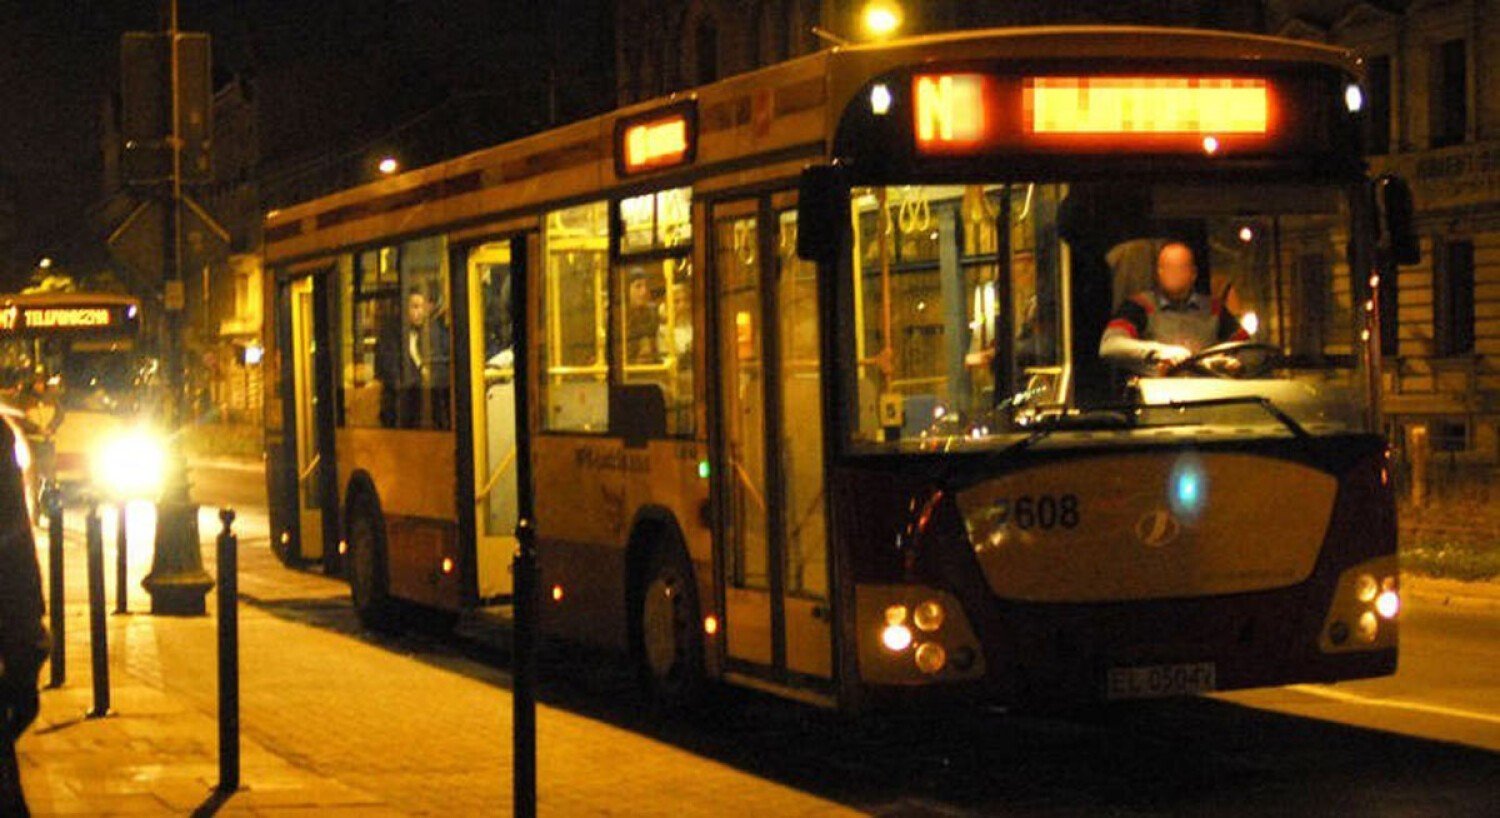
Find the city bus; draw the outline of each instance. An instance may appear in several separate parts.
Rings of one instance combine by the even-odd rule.
[[[1136,28],[1043,28],[973,31],[835,48],[269,213],[264,224],[272,370],[280,380],[266,418],[273,545],[284,560],[347,575],[354,606],[367,626],[394,627],[411,608],[481,615],[513,603],[518,438],[529,442],[544,633],[630,655],[654,697],[684,703],[715,681],[849,711],[931,697],[1016,704],[1178,696],[1257,686],[1370,677],[1395,671],[1400,598],[1390,467],[1379,423],[1378,288],[1411,241],[1400,179],[1369,179],[1360,154],[1360,64],[1350,52],[1316,44],[1221,32]],[[1127,302],[1152,288],[1156,257],[1170,243],[1192,250],[1197,298],[1234,322],[1234,337],[1165,368],[1126,372],[1100,355],[1101,337]]]
[[[36,490],[43,481],[57,488],[67,500],[94,489],[122,490],[132,494],[150,494],[159,482],[163,443],[150,426],[155,404],[150,389],[155,362],[139,350],[142,317],[139,299],[123,294],[80,292],[0,294],[0,403],[10,404],[34,451]]]

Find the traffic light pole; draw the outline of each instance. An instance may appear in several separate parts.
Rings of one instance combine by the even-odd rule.
[[[164,283],[162,301],[165,306],[161,347],[166,382],[165,409],[169,443],[166,481],[158,506],[157,524],[152,569],[141,583],[151,596],[152,614],[201,615],[206,614],[205,596],[215,583],[203,569],[195,504],[190,499],[185,458],[179,441],[187,411],[184,377],[183,331],[184,287],[181,268],[182,254],[181,206],[182,202],[182,149],[177,0],[163,0],[168,36],[172,172],[168,189],[169,200],[165,209]]]

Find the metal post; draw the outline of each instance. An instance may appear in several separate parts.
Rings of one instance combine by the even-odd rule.
[[[87,572],[93,690],[93,708],[87,712],[87,717],[92,719],[107,716],[110,710],[110,687],[105,609],[105,589],[102,540],[102,524],[96,503],[90,501],[86,519],[87,559]]]
[[[117,505],[116,551],[115,614],[122,614],[128,613],[128,588],[127,584],[128,566],[127,523],[127,502],[122,498]]]
[[[223,527],[217,538],[218,602],[218,691],[219,713],[219,781],[217,789],[221,793],[231,793],[240,788],[240,736],[237,593],[237,536],[230,530],[236,514],[231,508],[221,508],[219,516]]]
[[[59,688],[65,683],[66,675],[65,593],[63,516],[60,492],[55,486],[49,486],[44,497],[48,522],[49,602],[50,625],[52,642],[51,647],[49,688]]]
[[[528,304],[525,274],[512,274],[512,321],[514,344],[513,384],[514,388],[516,439],[517,530],[518,546],[514,562],[513,688],[513,812],[516,818],[534,818],[536,814],[536,731],[535,698],[537,676],[536,639],[538,612],[538,574],[534,524],[535,515],[530,464],[530,416],[526,399],[529,384],[528,331],[524,305]]]
[[[166,483],[158,506],[157,529],[152,569],[142,583],[152,598],[152,614],[205,615],[205,597],[214,582],[203,569],[197,527],[197,507],[191,503],[184,459],[178,434],[170,436]],[[181,271],[181,205],[182,199],[181,152],[177,0],[166,0],[165,8],[170,50],[170,76],[172,173],[165,222],[166,249],[163,298],[165,309],[163,352],[167,388],[166,401],[169,429],[181,431],[188,410],[184,394],[183,319],[184,298]]]

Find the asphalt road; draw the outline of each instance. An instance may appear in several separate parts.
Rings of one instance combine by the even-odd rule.
[[[1302,685],[1203,698],[1116,706],[1042,718],[990,711],[922,712],[854,721],[748,693],[727,693],[708,718],[689,721],[653,718],[633,696],[629,673],[621,664],[559,645],[545,648],[543,698],[552,705],[639,732],[762,777],[878,815],[955,815],[1500,815],[1500,593],[1475,602],[1412,582],[1403,613],[1401,667],[1394,677],[1331,686]],[[363,634],[346,604],[303,604],[288,600],[263,604],[269,611],[431,664],[436,669],[509,687],[504,633],[465,640],[418,631],[394,638]],[[203,468],[195,473],[195,495],[203,504],[233,503],[248,511],[263,501],[263,479],[240,470]],[[244,559],[242,585],[292,583],[296,575],[267,560]]]

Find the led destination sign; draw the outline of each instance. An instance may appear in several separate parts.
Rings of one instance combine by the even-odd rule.
[[[1007,76],[976,73],[915,74],[911,84],[914,142],[920,155],[965,155],[998,151],[1174,152],[1251,152],[1280,147],[1287,142],[1278,120],[1277,87],[1266,77],[1072,75]]]
[[[59,304],[33,304],[0,302],[0,332],[28,335],[69,334],[92,334],[100,332],[133,332],[138,323],[138,307],[133,304],[93,304],[81,303]]]
[[[695,154],[696,128],[695,110],[690,104],[675,106],[667,111],[657,111],[642,117],[623,121],[617,124],[615,135],[615,151],[617,171],[623,176],[669,168],[692,163]]]

